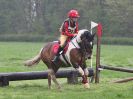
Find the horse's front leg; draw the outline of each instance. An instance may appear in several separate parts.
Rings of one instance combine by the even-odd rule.
[[[85,87],[90,88],[89,81],[88,82],[88,77],[89,73],[86,65],[86,61],[84,61],[82,67],[82,68],[84,72],[85,77],[84,75],[85,79],[85,81],[84,80],[84,78],[82,82],[83,82],[87,82],[85,83]]]
[[[90,88],[87,78],[88,74],[86,70],[85,71],[78,65],[76,65],[75,69],[76,67],[76,71],[77,69],[78,71],[81,75],[83,80],[82,81],[83,84],[85,88]]]
[[[87,67],[83,68],[85,76],[84,75],[85,79],[85,83],[86,82],[85,86],[86,88],[90,88],[89,81],[88,82],[88,77],[89,73],[87,68],[85,68]],[[84,82],[84,81],[83,80],[83,82]]]

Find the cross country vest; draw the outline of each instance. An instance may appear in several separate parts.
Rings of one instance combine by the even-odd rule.
[[[76,29],[76,22],[74,22],[74,26],[72,28],[70,21],[70,19],[66,19],[62,24],[59,31],[62,33],[63,32],[65,32],[65,25],[64,27],[66,21],[68,24],[68,32],[72,33],[73,35],[75,33]]]

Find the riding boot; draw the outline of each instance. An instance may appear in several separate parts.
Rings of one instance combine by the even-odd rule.
[[[52,61],[54,62],[58,61],[60,54],[61,50],[62,52],[62,48],[63,47],[59,46],[57,53]]]

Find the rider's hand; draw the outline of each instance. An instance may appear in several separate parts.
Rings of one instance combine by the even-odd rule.
[[[74,34],[74,36],[77,36],[77,34]]]

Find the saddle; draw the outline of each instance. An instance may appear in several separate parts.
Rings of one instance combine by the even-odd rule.
[[[53,41],[54,43],[52,50],[54,54],[56,54],[60,45],[60,41]],[[69,42],[66,42],[64,46],[62,52],[61,50],[60,54],[65,54],[67,52],[69,44]]]

